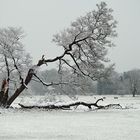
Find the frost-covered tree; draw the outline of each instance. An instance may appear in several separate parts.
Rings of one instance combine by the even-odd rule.
[[[8,28],[0,29],[0,69],[1,79],[1,83],[0,102],[1,105],[5,105],[8,99],[9,93],[13,92],[19,85],[19,83],[24,83],[24,78],[27,70],[30,65],[31,67],[31,58],[29,54],[24,51],[23,45],[20,40],[21,40],[24,34],[24,33],[21,28],[16,28],[10,27]]]
[[[68,55],[67,56],[68,60],[64,58],[60,59],[60,63],[62,63],[70,67],[74,70],[75,73],[81,74],[85,76],[87,76],[93,79],[93,80],[97,80],[98,79],[107,73],[109,69],[108,68],[106,69],[104,64],[109,61],[106,57],[107,52],[108,48],[113,46],[113,44],[111,40],[111,38],[116,36],[116,32],[115,30],[116,26],[116,22],[111,14],[113,9],[109,9],[106,7],[106,3],[102,2],[99,6],[97,3],[97,8],[96,12],[95,10],[86,14],[87,15],[79,18],[75,21],[71,23],[71,27],[54,36],[53,41],[57,43],[58,47],[62,47],[65,51],[64,56]]]
[[[108,48],[112,47],[113,45],[111,38],[116,36],[116,32],[115,30],[116,26],[116,22],[113,17],[112,14],[112,9],[107,8],[107,6],[105,2],[101,2],[100,4],[97,4],[97,10],[94,10],[88,13],[84,16],[78,18],[78,19],[71,23],[71,26],[63,31],[59,34],[54,35],[53,41],[59,46],[57,47],[63,48],[64,51],[62,55],[56,57],[51,59],[45,58],[44,54],[36,65],[32,66],[28,71],[26,77],[22,79],[22,81],[19,86],[5,104],[8,108],[12,103],[24,90],[30,82],[34,76],[39,81],[45,85],[48,86],[57,84],[53,82],[49,83],[45,83],[41,80],[37,74],[37,69],[41,66],[47,63],[47,64],[55,62],[59,62],[61,67],[68,67],[72,69],[73,73],[87,77],[91,78],[92,80],[96,80],[104,76],[105,75],[109,74],[110,71],[112,67],[105,67],[105,63],[110,61],[106,58],[106,56]]]
[[[127,72],[124,72],[123,76],[123,80],[124,86],[128,93],[126,94],[132,94],[133,97],[136,97],[134,96],[140,93],[140,87],[139,89],[140,81],[140,70],[136,69],[132,70],[131,70]]]

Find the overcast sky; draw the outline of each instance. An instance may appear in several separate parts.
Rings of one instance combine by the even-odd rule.
[[[0,0],[0,28],[9,26],[22,27],[27,35],[23,41],[25,45],[27,51],[30,52],[35,62],[44,54],[48,57],[53,57],[57,55],[62,54],[52,41],[52,35],[59,32],[70,25],[70,23],[80,16],[84,15],[91,10],[95,9],[96,5],[101,0]],[[113,63],[116,63],[116,71],[121,72],[126,71],[135,68],[140,68],[140,0],[105,0],[109,7],[114,10],[113,14],[115,18],[119,23],[117,28],[118,36],[114,41],[117,46],[111,50],[109,56]]]

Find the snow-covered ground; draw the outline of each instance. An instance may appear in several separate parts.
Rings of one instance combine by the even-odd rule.
[[[122,105],[126,109],[120,110],[122,109],[116,109],[102,110],[90,111],[85,107],[81,106],[75,110],[69,111],[56,110],[51,111],[35,109],[30,110],[26,110],[17,108],[13,109],[0,109],[1,114],[0,115],[0,140],[140,140],[140,97],[135,97],[135,98],[128,96],[103,96],[107,98],[103,101],[99,102],[99,104],[103,104],[118,103]],[[47,100],[46,98],[44,101],[44,97],[38,97],[34,98],[28,97],[24,97],[17,99],[13,106],[18,108],[17,103],[36,104],[45,104]],[[78,100],[90,102],[94,102],[101,96],[81,96]],[[61,101],[66,101],[67,102],[71,100],[65,97],[61,97]],[[114,99],[114,97],[118,97],[118,99]],[[59,101],[55,104],[60,103]]]

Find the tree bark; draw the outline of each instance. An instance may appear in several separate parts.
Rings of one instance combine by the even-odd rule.
[[[9,79],[4,79],[2,83],[0,94],[0,106],[5,106],[7,102],[8,98],[9,84]]]

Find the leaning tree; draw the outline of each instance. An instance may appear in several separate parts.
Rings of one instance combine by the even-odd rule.
[[[44,83],[42,79],[37,75],[38,68],[43,65],[55,62],[59,62],[59,70],[60,70],[64,67],[68,67],[72,69],[72,72],[79,76],[82,76],[91,78],[92,80],[96,80],[108,74],[112,68],[112,65],[108,66],[109,67],[105,66],[106,62],[110,62],[109,61],[106,57],[107,52],[108,48],[112,47],[113,45],[111,38],[116,36],[116,32],[115,30],[116,26],[116,22],[113,17],[112,14],[112,9],[107,8],[107,7],[106,3],[102,2],[99,4],[97,4],[97,10],[94,10],[88,13],[84,16],[78,18],[78,19],[71,23],[71,26],[63,31],[59,34],[54,35],[53,40],[57,45],[59,47],[63,48],[64,52],[61,55],[51,59],[45,58],[44,54],[36,65],[31,66],[31,67],[28,71],[26,76],[25,77],[20,77],[21,83],[20,81],[19,86],[7,100],[4,105],[5,107],[9,107],[12,103],[27,87],[27,86],[33,78],[35,78],[43,84],[47,86],[55,85],[59,84],[54,82],[48,83]],[[67,84],[65,83],[61,83],[60,81],[60,84]],[[8,42],[6,42],[7,46]],[[20,76],[20,71],[19,74]]]
[[[21,28],[16,28],[10,27],[8,28],[0,29],[0,72],[1,78],[0,76],[1,81],[2,85],[1,83],[0,100],[0,105],[5,106],[7,101],[9,97],[9,94],[19,86],[19,83],[23,83],[24,81],[25,72],[31,64],[32,62],[30,55],[27,53],[25,51],[21,42],[21,40],[24,34]]]

